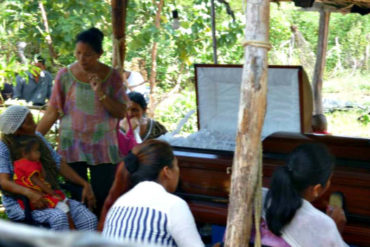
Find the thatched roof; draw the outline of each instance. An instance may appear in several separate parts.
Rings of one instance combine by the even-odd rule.
[[[354,13],[359,13],[363,15],[370,13],[370,0],[292,0],[294,1],[296,6],[299,6],[305,8],[314,7],[316,6],[325,7],[338,11],[345,13],[353,12]]]

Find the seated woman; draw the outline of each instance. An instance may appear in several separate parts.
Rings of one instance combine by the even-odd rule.
[[[130,100],[128,104],[128,114],[133,130],[139,134],[136,137],[136,141],[139,143],[146,140],[156,138],[166,133],[167,131],[165,127],[160,123],[152,119],[146,117],[147,104],[144,97],[141,93],[137,92],[129,92],[128,96]],[[126,118],[120,122],[121,129],[123,129],[126,133],[129,129],[129,126]]]
[[[42,165],[42,172],[47,183],[55,190],[59,189],[58,178],[59,174],[74,183],[83,187],[82,196],[84,202],[86,201],[89,207],[93,207],[95,203],[95,197],[89,183],[76,174],[60,157],[52,148],[40,133],[35,132],[36,126],[31,113],[27,107],[23,106],[14,105],[7,108],[0,117],[0,129],[2,136],[0,143],[0,185],[3,192],[2,201],[8,217],[13,220],[21,220],[25,218],[24,211],[12,195],[22,195],[28,198],[33,209],[32,214],[33,220],[37,223],[48,223],[53,230],[69,230],[69,224],[67,214],[58,208],[48,208],[48,202],[45,198],[43,193],[20,185],[13,180],[14,172],[13,161],[15,161],[16,153],[20,151],[16,148],[18,140],[27,136],[33,136],[38,139],[40,153],[40,161]],[[97,217],[81,203],[73,200],[69,200],[70,214],[73,219],[76,229],[83,230],[95,230],[97,223]]]
[[[310,143],[299,146],[291,153],[285,166],[277,169],[273,175],[269,190],[264,189],[264,214],[269,230],[278,236],[280,236],[291,246],[310,247],[347,246],[342,239],[340,231],[342,231],[346,221],[343,209],[336,207],[334,208],[330,207],[325,214],[314,207],[311,202],[318,198],[327,190],[330,185],[330,180],[332,173],[334,162],[326,147],[322,145]]]
[[[179,168],[171,147],[168,143],[157,140],[149,140],[133,148],[132,152],[126,156],[124,162],[129,174],[129,180],[131,189],[117,200],[109,211],[104,226],[103,235],[120,240],[128,245],[137,247],[144,246],[168,246],[191,247],[205,246],[202,242],[190,210],[186,202],[182,199],[172,194],[175,190],[178,184],[179,178]]]

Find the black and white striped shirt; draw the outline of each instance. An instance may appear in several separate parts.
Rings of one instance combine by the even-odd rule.
[[[140,183],[131,190],[118,199],[109,211],[104,226],[103,235],[119,240],[136,247],[143,246],[161,246],[196,247],[202,247],[204,246],[197,231],[193,217],[188,206],[184,200],[174,195],[169,193],[159,184],[155,182],[147,182]]]

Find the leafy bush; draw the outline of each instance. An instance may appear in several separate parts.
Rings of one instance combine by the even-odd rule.
[[[196,105],[195,94],[194,90],[185,90],[180,94],[172,95],[168,100],[162,103],[162,105],[157,108],[156,113],[156,119],[161,122],[165,125],[168,131],[174,131],[176,128],[180,120],[184,118],[186,114],[192,110],[195,110],[195,113],[190,116],[190,117],[183,127],[180,133],[184,134],[188,133],[192,133],[197,131],[197,122],[196,109],[197,109]]]

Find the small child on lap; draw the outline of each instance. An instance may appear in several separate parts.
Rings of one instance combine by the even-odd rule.
[[[19,141],[18,146],[18,159],[14,163],[14,181],[19,185],[38,191],[43,194],[44,199],[48,202],[48,208],[56,208],[62,211],[67,214],[69,223],[71,229],[75,229],[73,221],[69,213],[69,209],[68,200],[64,194],[61,190],[56,190],[52,189],[50,184],[44,179],[44,173],[42,165],[40,161],[40,153],[39,149],[40,145],[37,138],[32,137],[28,137],[23,140]],[[23,209],[25,207],[22,200],[18,200],[18,202]],[[31,210],[35,210],[32,204],[31,206]]]

